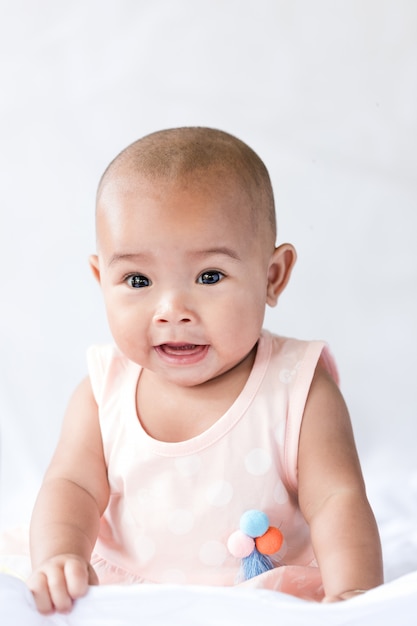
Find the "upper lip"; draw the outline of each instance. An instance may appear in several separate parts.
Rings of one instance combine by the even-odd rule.
[[[187,341],[164,341],[157,344],[154,346],[157,347],[163,346],[165,345],[173,348],[178,347],[186,347],[184,346],[191,347],[205,345],[207,344],[199,342],[198,342],[186,340]]]

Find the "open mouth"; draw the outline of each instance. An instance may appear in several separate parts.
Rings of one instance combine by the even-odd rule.
[[[175,354],[182,353],[182,354],[187,353],[193,353],[196,349],[202,347],[196,344],[187,344],[189,343],[181,344],[174,344],[166,343],[159,346],[164,352]]]
[[[207,352],[209,346],[189,343],[165,343],[154,347],[159,356],[164,360],[171,363],[190,364],[197,362],[203,358]]]

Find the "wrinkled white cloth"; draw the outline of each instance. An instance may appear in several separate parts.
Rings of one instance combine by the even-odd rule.
[[[253,626],[258,623],[264,626],[275,626],[280,623],[289,626],[347,626],[391,626],[396,623],[405,626],[415,626],[417,622],[417,572],[414,572],[348,601],[331,604],[323,604],[305,601],[282,593],[264,590],[248,590],[201,586],[134,585],[121,587],[115,585],[92,587],[87,596],[76,602],[71,613],[42,616],[37,612],[30,592],[21,580],[4,574],[0,575],[0,624],[10,626],[135,626],[141,624],[151,626],[204,626]]]

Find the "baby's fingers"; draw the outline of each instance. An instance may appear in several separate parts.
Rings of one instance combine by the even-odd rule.
[[[65,583],[65,579],[61,570],[55,569],[47,575],[44,571],[35,572],[28,581],[28,585],[33,595],[38,611],[43,614],[49,614],[57,610],[60,612],[68,612],[72,606],[72,601],[68,594]]]
[[[27,584],[33,596],[38,611],[43,614],[49,614],[54,610],[48,587],[46,575],[42,572],[36,572],[28,579]]]
[[[39,612],[47,615],[55,610],[62,613],[70,612],[73,601],[85,595],[88,589],[89,579],[94,582],[97,577],[92,567],[77,555],[59,555],[46,561],[30,577],[27,582],[29,588],[32,592]]]
[[[66,561],[64,570],[67,588],[69,596],[74,600],[83,596],[87,593],[89,581],[89,571],[86,563],[82,561],[74,559]]]

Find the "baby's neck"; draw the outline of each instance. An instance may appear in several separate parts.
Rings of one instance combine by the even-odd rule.
[[[231,406],[242,391],[251,372],[257,350],[253,350],[243,361],[225,375],[208,381],[202,385],[190,387],[176,385],[160,377],[148,370],[143,370],[138,382],[136,401],[137,414],[142,426],[147,433],[156,440],[168,442],[178,442],[190,439],[204,432],[220,419]]]

